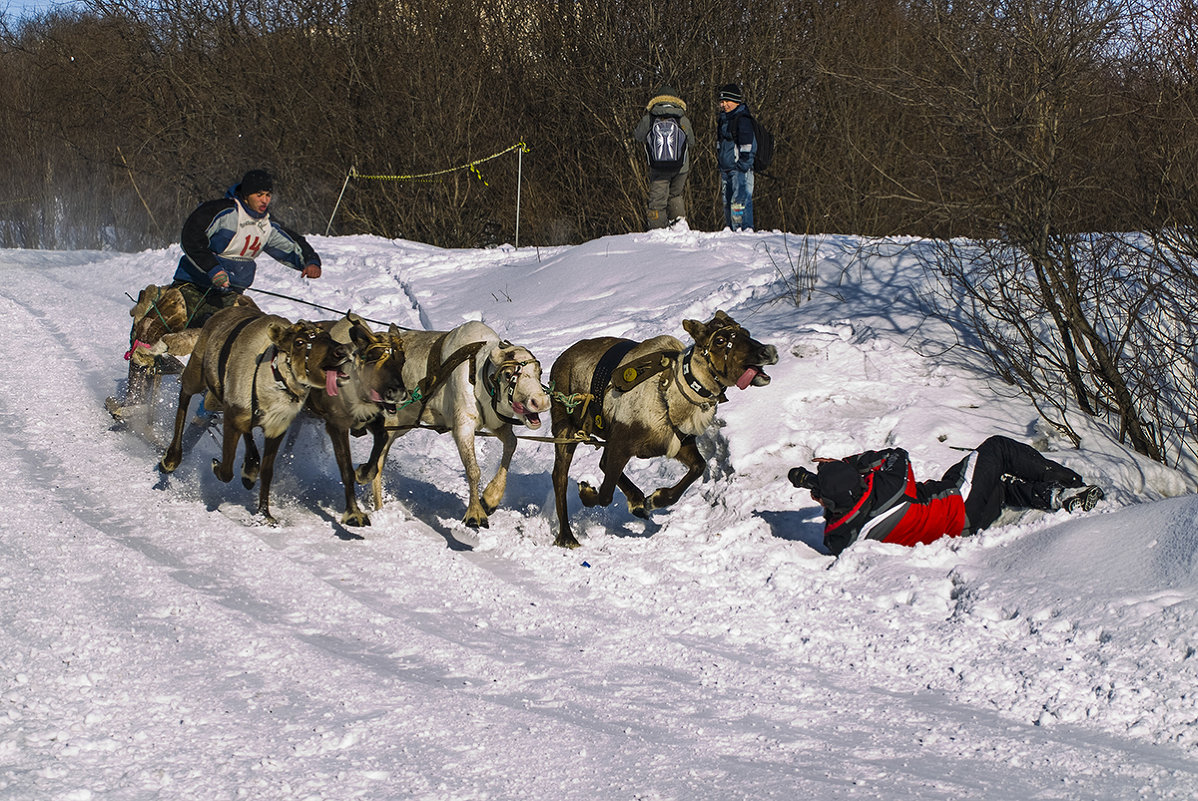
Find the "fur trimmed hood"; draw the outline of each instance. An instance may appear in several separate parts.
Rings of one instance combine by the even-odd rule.
[[[680,98],[676,96],[667,94],[661,94],[650,99],[646,105],[646,110],[651,110],[655,105],[662,104],[673,105],[679,107],[684,113],[687,109],[686,103]]]

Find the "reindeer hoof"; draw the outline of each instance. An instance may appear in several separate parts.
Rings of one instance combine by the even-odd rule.
[[[630,504],[629,509],[630,513],[637,517],[648,520],[650,517],[650,508],[643,504],[635,504],[637,505]]]
[[[554,546],[572,549],[580,547],[580,544],[572,534],[559,534],[554,542]]]
[[[472,529],[489,528],[489,519],[485,516],[468,516],[464,521],[466,526]]]
[[[226,475],[222,474],[221,462],[220,459],[212,459],[212,469],[217,478],[221,481],[227,483],[232,479],[231,471]]]
[[[579,496],[584,506],[591,507],[598,505],[599,501],[599,494],[597,490],[587,482],[579,482]]]
[[[341,517],[341,523],[347,526],[364,527],[370,526],[371,522],[368,515],[363,512],[360,511],[356,512],[347,512]]]
[[[358,484],[367,484],[372,482],[377,475],[378,471],[373,466],[369,467],[362,466],[355,471],[355,479]]]

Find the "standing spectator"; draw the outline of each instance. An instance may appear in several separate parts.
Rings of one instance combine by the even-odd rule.
[[[717,129],[717,160],[720,171],[726,226],[732,230],[752,230],[754,226],[752,197],[754,181],[753,167],[756,150],[756,144],[751,114],[744,102],[743,92],[738,84],[730,83],[720,87],[718,97],[720,108]]]
[[[647,104],[645,113],[633,132],[633,140],[645,144],[649,167],[649,182],[647,224],[650,229],[665,227],[685,218],[686,211],[683,193],[690,169],[689,146],[695,138],[691,122],[686,115],[686,104],[670,86],[662,86]]]

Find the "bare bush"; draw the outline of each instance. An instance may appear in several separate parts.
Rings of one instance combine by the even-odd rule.
[[[44,217],[48,176],[87,175],[88,198],[110,198],[125,247],[171,240],[185,212],[252,166],[270,167],[280,178],[280,213],[307,230],[323,231],[348,173],[427,177],[383,182],[350,181],[333,230],[411,237],[444,245],[470,245],[499,225],[501,239],[514,233],[515,159],[489,164],[482,174],[449,170],[525,141],[523,208],[525,241],[575,241],[641,227],[646,190],[644,152],[628,137],[653,90],[668,82],[686,99],[697,131],[688,199],[692,227],[713,229],[723,225],[714,153],[715,88],[736,81],[779,141],[775,164],[755,186],[759,227],[860,233],[988,236],[1014,232],[1027,214],[1069,231],[1148,229],[1181,204],[1159,204],[1161,180],[1192,186],[1174,134],[1190,100],[1183,92],[1189,25],[1183,0],[1171,0],[1150,20],[1127,0],[858,0],[803,3],[761,0],[734,12],[712,0],[681,0],[667,12],[643,3],[563,4],[546,0],[483,0],[468,4],[374,0],[271,0],[234,4],[222,0],[86,0],[79,12],[52,14],[7,30],[0,67],[12,90],[0,98],[0,124],[13,131],[15,185],[0,190],[10,220]],[[97,214],[71,207],[80,229],[95,230]],[[1154,92],[1182,103],[1143,113]]]
[[[1148,236],[1103,234],[1059,238],[1052,265],[1068,265],[1051,276],[1019,246],[997,240],[940,242],[936,266],[943,274],[940,309],[955,318],[977,337],[971,344],[990,358],[1000,376],[1031,398],[1044,417],[1077,442],[1079,438],[1070,419],[1079,412],[1109,420],[1121,439],[1139,452],[1159,461],[1176,461],[1184,453],[1194,454],[1194,420],[1198,418],[1198,385],[1189,353],[1195,332],[1186,301],[1193,294],[1179,286],[1173,266],[1153,249]]]

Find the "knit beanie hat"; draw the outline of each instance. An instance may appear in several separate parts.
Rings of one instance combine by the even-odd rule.
[[[848,512],[862,496],[865,486],[861,475],[850,465],[842,461],[822,462],[818,468],[818,490],[821,501],[840,513]]]
[[[273,192],[273,177],[264,170],[255,169],[245,173],[235,192],[243,198],[258,192]]]
[[[718,99],[722,101],[727,100],[740,104],[744,102],[744,98],[740,85],[733,83],[723,85],[719,88]]]

